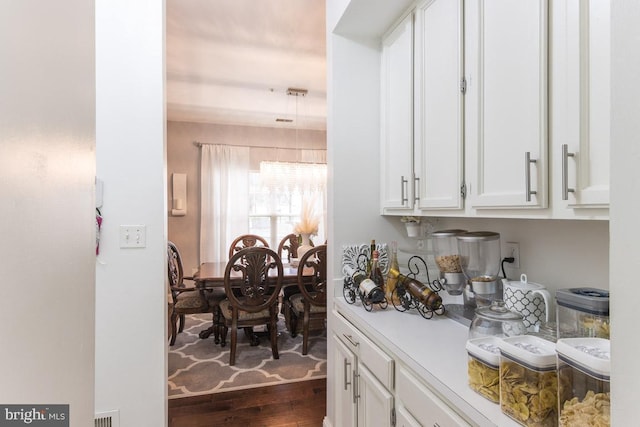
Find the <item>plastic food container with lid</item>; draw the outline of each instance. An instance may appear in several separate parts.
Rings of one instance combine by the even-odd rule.
[[[496,337],[485,337],[467,340],[466,348],[468,355],[468,381],[469,387],[484,397],[495,403],[499,403],[499,374],[500,354],[499,343],[501,339]]]
[[[558,382],[559,426],[610,426],[610,342],[606,338],[571,338],[559,339],[556,346],[558,363]]]
[[[526,335],[516,337],[504,338],[500,343],[500,406],[503,413],[522,425],[539,427],[550,426],[556,426],[558,421],[557,372],[555,344],[547,340],[533,336]]]
[[[605,290],[593,288],[571,288],[569,289],[561,289],[556,292],[557,308],[557,316],[558,338],[587,337],[609,338],[610,329],[609,316],[609,292]]]

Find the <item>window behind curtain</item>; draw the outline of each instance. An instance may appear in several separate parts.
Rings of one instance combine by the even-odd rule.
[[[265,237],[272,248],[277,249],[279,242],[287,235],[293,232],[294,227],[300,220],[300,216],[302,205],[302,193],[294,191],[280,191],[276,193],[272,193],[263,188],[259,171],[251,171],[249,174],[249,233],[256,234]]]
[[[277,249],[280,242],[286,235],[293,233],[296,225],[299,221],[304,197],[312,196],[318,213],[321,217],[317,236],[310,236],[316,245],[324,242],[324,217],[326,219],[324,202],[325,196],[323,192],[317,191],[310,193],[303,193],[297,190],[282,190],[269,192],[262,184],[259,171],[249,171],[249,233],[256,234],[265,238],[273,249]]]

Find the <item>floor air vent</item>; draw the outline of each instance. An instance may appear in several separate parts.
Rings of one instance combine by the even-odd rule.
[[[120,427],[119,418],[119,411],[115,410],[116,411],[111,411],[99,413],[95,414],[95,418],[94,427]]]

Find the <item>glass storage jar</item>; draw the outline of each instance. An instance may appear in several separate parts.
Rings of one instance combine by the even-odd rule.
[[[495,403],[499,403],[499,373],[500,355],[499,344],[500,338],[494,337],[484,337],[482,338],[469,339],[466,344],[466,348],[468,355],[468,383],[470,388],[489,400]]]
[[[556,347],[558,362],[558,381],[559,425],[563,427],[578,426],[610,426],[610,341],[602,338],[565,338],[558,340]]]
[[[581,337],[588,337],[609,338],[610,329],[609,316],[609,292],[605,290],[593,288],[585,288],[577,288],[561,289],[556,291],[558,339],[564,338]]]
[[[460,258],[457,241],[457,236],[466,232],[466,230],[454,229],[449,230],[442,230],[431,233],[436,263],[440,272],[440,276],[444,287],[450,295],[461,295],[464,289],[465,283],[465,278],[460,263]]]
[[[500,343],[500,406],[503,413],[522,425],[530,427],[555,427],[558,421],[557,374],[555,344],[539,337],[527,335],[515,337],[505,338]]]
[[[503,337],[508,337],[522,335],[527,332],[522,315],[507,309],[503,301],[494,301],[488,306],[480,307],[476,308],[474,317],[469,328],[469,338],[476,338],[488,336]]]

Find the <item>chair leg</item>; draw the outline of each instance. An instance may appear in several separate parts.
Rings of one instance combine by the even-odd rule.
[[[270,332],[271,343],[272,349],[272,354],[274,359],[279,359],[279,355],[277,345],[277,307],[272,307],[271,310],[272,311],[271,315],[270,328],[269,326]]]
[[[179,316],[180,325],[178,331],[179,332],[183,332],[185,321],[185,315],[183,314]]]
[[[302,354],[307,356],[308,352],[308,338],[309,334],[310,312],[310,307],[305,307],[304,317],[303,324],[303,350]]]
[[[177,325],[178,317],[180,317],[176,314],[178,313],[172,312],[170,321],[171,325],[171,331],[170,346],[173,346],[175,343],[177,335]]]
[[[217,306],[215,306],[213,312],[213,321],[214,339],[214,343],[219,345],[220,341],[220,319],[221,317],[220,312],[220,308]]]
[[[225,322],[225,320],[221,320],[221,325],[220,325],[222,329],[221,336],[221,344],[220,342],[221,347],[225,347],[227,343],[226,340],[227,336],[228,328]]]
[[[291,309],[290,320],[290,333],[292,338],[294,338],[297,336],[298,318],[298,317],[293,310],[294,309]]]
[[[231,341],[230,356],[230,360],[229,365],[231,366],[235,365],[236,352],[237,338],[237,317],[234,315],[232,322],[231,331]]]

